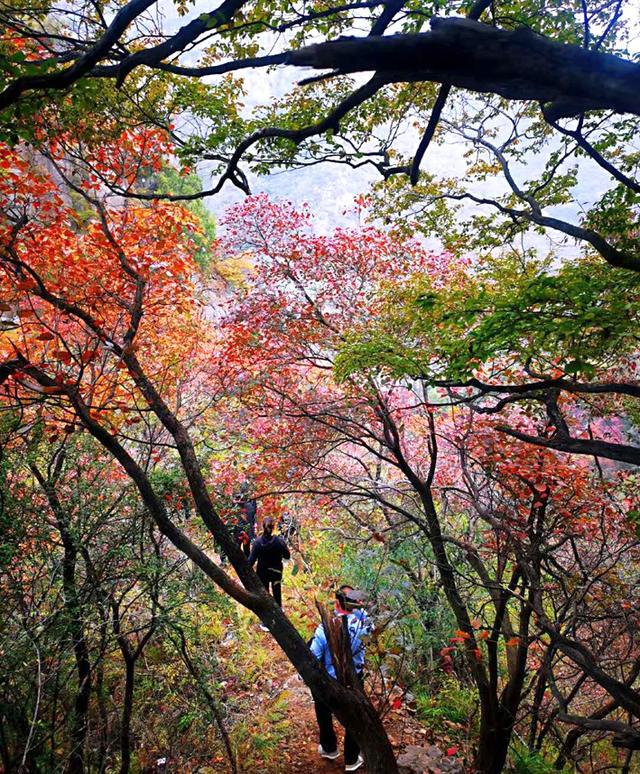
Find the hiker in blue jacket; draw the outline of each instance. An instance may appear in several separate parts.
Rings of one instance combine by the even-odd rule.
[[[362,681],[364,668],[365,648],[364,638],[371,634],[372,626],[367,614],[362,608],[365,598],[364,594],[347,585],[342,585],[336,592],[335,617],[346,616],[354,667],[357,677]],[[339,755],[337,740],[333,725],[332,712],[328,706],[314,697],[315,710],[319,729],[320,743],[317,751],[324,758],[335,760]],[[322,664],[329,675],[335,679],[336,673],[324,628],[321,623],[317,628],[310,645],[311,651]],[[350,731],[346,728],[344,743],[345,772],[356,771],[364,762],[356,742]]]

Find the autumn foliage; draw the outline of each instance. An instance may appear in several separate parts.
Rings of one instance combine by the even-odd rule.
[[[11,392],[17,400],[21,394],[61,395],[67,388],[81,392],[90,411],[114,432],[140,422],[139,397],[120,355],[123,350],[134,351],[147,362],[154,377],[162,381],[170,396],[183,379],[183,368],[196,353],[195,341],[206,338],[194,282],[196,272],[192,261],[193,235],[197,227],[187,210],[172,203],[108,202],[98,195],[95,177],[60,187],[60,176],[70,173],[52,148],[49,164],[5,148],[0,186],[4,220],[0,234],[3,253],[2,290],[3,314],[17,326],[2,338],[2,358],[8,360],[18,358],[45,374],[51,383],[43,386],[18,369],[10,378]],[[152,169],[160,165],[160,151],[145,134],[124,139],[113,148],[102,148],[98,154],[103,173],[121,177],[141,173],[141,153]],[[52,424],[73,424],[73,416],[62,402],[53,405],[46,421]]]
[[[389,315],[389,300],[428,286],[427,305],[441,292],[450,306],[430,334],[435,342],[455,310],[456,290],[470,287],[473,262],[369,225],[317,235],[309,210],[256,195],[228,211],[215,257],[221,276],[210,283],[193,261],[199,224],[186,206],[158,198],[143,202],[126,194],[138,180],[160,174],[172,150],[156,131],[127,131],[111,143],[85,148],[66,137],[40,153],[4,147],[0,169],[2,338],[0,342],[1,404],[10,420],[2,429],[5,454],[27,456],[24,470],[7,480],[14,508],[36,487],[36,511],[49,508],[54,518],[45,528],[31,511],[3,568],[4,590],[22,604],[56,541],[64,562],[64,614],[75,643],[76,711],[66,742],[75,771],[82,771],[92,705],[94,684],[105,677],[88,654],[99,645],[87,611],[100,612],[125,665],[119,761],[123,774],[131,763],[133,697],[137,665],[149,642],[163,648],[173,641],[188,675],[202,688],[202,666],[191,659],[188,638],[202,626],[168,614],[171,596],[196,617],[181,560],[186,556],[225,594],[220,610],[232,599],[261,616],[301,674],[319,690],[340,690],[319,676],[298,632],[265,595],[223,522],[234,520],[234,495],[248,481],[264,516],[296,510],[315,550],[321,530],[342,537],[401,575],[412,608],[399,612],[380,600],[380,615],[422,621],[440,671],[473,690],[479,714],[467,760],[485,774],[502,770],[519,735],[537,755],[553,730],[558,760],[569,760],[585,728],[629,746],[637,742],[638,695],[632,686],[640,667],[636,570],[640,557],[634,514],[640,506],[633,472],[613,462],[571,456],[508,437],[503,424],[540,439],[554,437],[553,414],[507,401],[501,414],[473,406],[466,387],[433,386],[424,372],[407,369],[407,352],[426,345],[425,328],[406,326],[408,311]],[[569,392],[553,398],[566,424],[622,443],[628,431],[624,421],[599,412]],[[471,364],[478,379],[498,370],[503,380],[523,380],[527,368],[499,354],[486,364],[473,356]],[[372,703],[352,705],[349,692],[330,694],[350,719],[380,723]],[[91,470],[98,464],[106,483],[84,523],[73,487],[82,486],[83,497],[100,483]],[[367,332],[389,328],[368,353],[345,369],[344,358]],[[230,755],[231,746],[215,697],[207,688],[203,694]],[[402,679],[420,681],[425,658],[417,657]],[[416,362],[442,364],[448,350],[435,348]],[[121,597],[105,578],[132,576]],[[217,551],[230,559],[238,581],[213,558]],[[111,542],[136,547],[136,552],[111,555]],[[81,573],[93,591],[84,599],[76,579]],[[435,606],[441,613],[436,636],[429,616]],[[398,711],[401,699],[375,698]],[[382,667],[392,648],[377,650]],[[19,557],[27,552],[35,559],[27,568]],[[131,615],[136,637],[125,630]]]

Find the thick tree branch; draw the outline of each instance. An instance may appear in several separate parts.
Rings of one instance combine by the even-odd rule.
[[[477,394],[472,396],[467,400],[473,400],[482,395],[489,394],[514,394],[524,396],[544,390],[555,388],[575,394],[614,394],[625,395],[640,398],[640,384],[628,382],[612,382],[586,383],[576,382],[562,378],[543,380],[535,382],[520,384],[489,384],[474,377],[464,381],[431,381],[432,386],[450,388],[454,389],[471,387],[478,390]]]
[[[426,33],[341,39],[323,42],[297,50],[252,61],[253,66],[267,66],[279,62],[297,67],[332,70],[347,73],[374,71],[386,82],[409,82],[432,81],[484,93],[495,93],[512,100],[533,100],[547,105],[547,113],[553,121],[561,115],[577,115],[588,109],[607,109],[640,115],[640,65],[613,55],[556,42],[525,29],[501,30],[470,19],[436,18],[431,19],[432,30]],[[10,84],[0,98],[0,108],[9,106],[27,89],[58,89],[67,87],[90,71],[118,40],[126,26],[150,4],[153,0],[133,0],[121,10],[105,35],[89,52],[64,71],[43,76],[21,77]],[[132,69],[140,65],[157,66],[173,54],[179,53],[206,31],[228,21],[243,4],[243,0],[227,0],[216,11],[192,21],[163,43],[128,56],[114,67],[113,73],[120,83]],[[240,59],[221,65],[228,71],[246,67],[245,60]]]
[[[318,44],[290,53],[286,61],[290,65],[339,70],[346,73],[373,71],[393,82],[435,81],[474,91],[496,93],[508,99],[531,100],[547,103],[562,99],[575,101],[575,112],[580,104],[588,103],[590,109],[608,109],[640,115],[640,65],[614,56],[552,41],[525,29],[505,31],[468,19],[432,19],[432,32],[376,38],[347,38]]]
[[[245,4],[247,0],[225,0],[217,9],[209,13],[203,14],[183,27],[173,36],[159,45],[139,51],[127,57],[120,66],[116,81],[119,86],[132,70],[141,65],[152,65],[182,51],[206,32],[228,23],[235,13]]]
[[[531,435],[500,424],[496,429],[514,438],[534,445],[552,449],[566,453],[586,455],[606,458],[634,465],[640,465],[640,448],[629,445],[625,445],[598,440],[579,439],[567,436],[559,435],[549,438]]]
[[[441,86],[435,101],[426,129],[418,147],[411,166],[410,175],[410,180],[412,185],[416,185],[419,179],[420,165],[425,154],[433,138],[447,100],[451,91],[451,83],[443,83]],[[485,10],[491,5],[492,0],[476,0],[470,10],[467,18],[472,20],[477,21]]]
[[[375,22],[372,27],[369,34],[371,36],[379,36],[383,34],[392,21],[394,16],[402,7],[405,3],[405,0],[387,0],[385,7],[382,13]]]
[[[626,748],[634,750],[640,750],[640,731],[623,722],[607,719],[603,719],[587,718],[561,712],[558,716],[558,720],[576,725],[590,731],[602,731],[614,734],[612,744],[616,747]]]
[[[432,140],[441,117],[442,113],[451,90],[451,84],[442,84],[437,96],[426,128],[424,134],[416,151],[410,170],[410,181],[412,185],[416,185],[418,181],[420,172],[420,165],[425,154]]]

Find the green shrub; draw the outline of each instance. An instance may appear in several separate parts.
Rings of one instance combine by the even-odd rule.
[[[563,774],[565,770],[559,772],[555,767],[552,762],[546,760],[540,752],[528,750],[523,744],[516,742],[512,747],[511,764],[509,771],[513,774]]]
[[[467,726],[477,715],[477,699],[476,692],[472,689],[462,685],[454,678],[445,678],[437,692],[417,692],[416,697],[419,718],[425,723],[436,729],[443,726],[448,722]]]

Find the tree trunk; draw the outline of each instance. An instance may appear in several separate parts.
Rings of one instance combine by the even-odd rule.
[[[475,761],[475,768],[478,774],[500,774],[504,769],[513,728],[514,718],[500,708],[481,707],[481,720],[477,754]]]
[[[125,658],[125,688],[122,714],[120,739],[121,757],[120,774],[129,774],[131,759],[131,735],[130,731],[133,706],[134,685],[135,675],[135,660],[130,658]]]
[[[60,686],[60,669],[56,670],[54,685],[52,700],[51,717],[50,725],[51,731],[51,737],[49,749],[49,764],[51,771],[55,771],[55,760],[57,745],[57,740],[56,729],[58,724],[57,720],[58,714],[58,705]]]
[[[347,688],[328,676],[312,654],[296,630],[278,607],[273,604],[269,614],[263,616],[263,620],[268,623],[275,638],[314,695],[330,707],[340,723],[352,732],[360,748],[365,761],[367,774],[397,774],[397,765],[394,752],[379,714],[361,689]]]
[[[63,544],[62,576],[64,605],[68,620],[78,679],[71,730],[71,748],[68,761],[65,768],[66,774],[85,774],[85,745],[88,726],[88,715],[91,691],[92,670],[88,647],[85,636],[81,605],[76,584],[76,571],[77,549],[68,516],[59,499],[55,486],[55,479],[46,479],[36,465],[32,464],[30,468],[45,493],[56,520],[56,525]],[[56,460],[56,471],[61,469],[64,459],[63,454]]]
[[[96,767],[98,774],[104,774],[107,767],[108,731],[109,722],[107,708],[105,703],[104,672],[104,668],[101,662],[97,668],[96,691],[98,709],[98,713],[100,718],[99,741],[96,763]]]
[[[189,654],[186,637],[182,629],[178,626],[174,624],[174,628],[178,635],[179,639],[179,643],[178,647],[187,670],[194,680],[198,688],[206,700],[225,747],[229,764],[232,774],[238,774],[239,771],[231,740],[227,729],[224,722],[223,715],[216,698],[207,686],[207,682],[202,676],[198,668]]]
[[[189,435],[169,409],[145,375],[134,354],[125,355],[125,360],[148,403],[175,440],[199,515],[234,567],[243,585],[239,585],[222,570],[173,523],[145,473],[117,439],[91,418],[86,406],[76,394],[69,397],[83,423],[104,447],[113,454],[133,480],[159,529],[176,547],[192,560],[229,596],[259,616],[309,688],[329,706],[343,726],[350,728],[363,753],[369,774],[398,774],[395,757],[382,722],[375,709],[365,696],[343,687],[325,673],[294,626],[275,603],[249,565],[246,558],[234,541],[213,505]]]
[[[0,714],[0,759],[2,762],[3,767],[5,771],[10,771],[12,764],[8,746],[7,744],[5,732],[4,716]]]
[[[91,667],[88,650],[80,618],[75,616],[72,626],[73,645],[78,677],[78,689],[75,697],[73,723],[71,735],[72,747],[67,770],[68,774],[84,774],[85,768],[85,744],[88,727],[88,714],[91,690]]]

